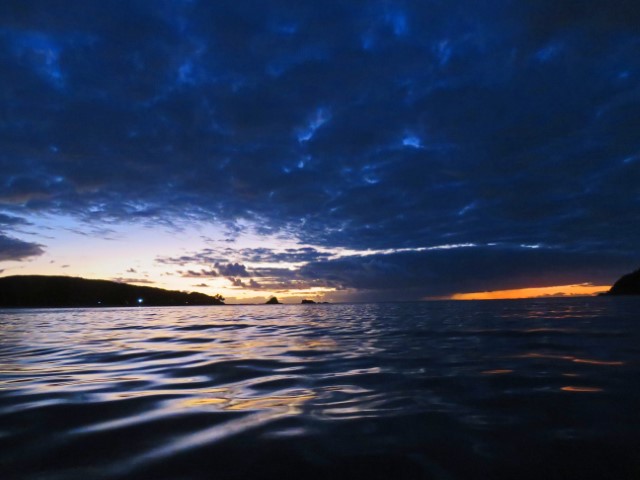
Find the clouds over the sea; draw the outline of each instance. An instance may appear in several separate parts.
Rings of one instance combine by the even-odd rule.
[[[431,276],[464,271],[463,265],[495,260],[491,279],[526,277],[537,265],[562,266],[577,282],[589,275],[581,266],[611,260],[610,273],[640,260],[636,252],[640,226],[640,59],[638,52],[640,12],[632,1],[522,2],[297,1],[249,2],[224,0],[215,2],[182,1],[140,2],[4,2],[0,9],[0,82],[4,108],[0,134],[0,209],[12,218],[39,213],[68,215],[88,221],[177,224],[195,221],[227,226],[231,240],[242,224],[252,224],[258,232],[298,239],[313,250],[288,251],[218,252],[205,262],[222,277],[261,282],[242,267],[248,262],[309,263],[296,266],[296,281],[353,288],[383,288],[386,278],[418,291]],[[323,249],[382,250],[469,243],[492,246],[335,259]],[[12,238],[9,224],[0,240],[4,258],[38,255],[40,246]],[[463,280],[453,273],[434,290]],[[536,252],[519,245],[540,245]]]
[[[0,261],[5,261],[10,260],[17,261],[21,261],[30,257],[38,256],[44,254],[43,246],[37,243],[24,241],[5,234],[5,231],[23,227],[30,224],[23,218],[0,213]]]
[[[20,261],[30,257],[41,255],[44,251],[41,245],[34,243],[26,242],[0,233],[0,261],[5,261],[9,260],[16,261]]]
[[[241,262],[243,257],[238,254],[236,263],[208,265],[207,261],[213,249],[183,257],[158,259],[164,265],[175,265],[177,269],[185,265],[184,258],[191,258],[189,263],[201,266],[199,270],[177,270],[184,277],[226,278],[230,285],[237,289],[279,291],[320,289],[344,292],[339,298],[370,300],[391,298],[405,300],[444,296],[456,292],[467,292],[523,288],[533,285],[538,287],[577,284],[587,278],[594,284],[605,285],[615,281],[615,272],[624,271],[633,259],[632,255],[611,249],[602,251],[596,256],[586,248],[566,249],[543,247],[535,245],[478,245],[469,244],[416,250],[412,249],[332,255],[289,265],[285,268],[263,266],[258,263],[249,266]],[[262,258],[277,258],[278,252],[268,255],[265,248],[260,248]],[[251,257],[251,249],[244,249],[245,258],[250,264],[256,260]]]

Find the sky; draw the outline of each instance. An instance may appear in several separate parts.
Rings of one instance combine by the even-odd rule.
[[[6,0],[0,3],[0,274],[74,275],[222,295],[232,302],[262,302],[272,295],[293,303],[303,298],[331,301],[413,300],[464,297],[479,292],[528,289],[525,296],[601,291],[640,264],[640,11],[635,0],[448,0],[322,0],[216,0]]]

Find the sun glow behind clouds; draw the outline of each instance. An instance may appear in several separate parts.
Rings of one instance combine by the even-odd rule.
[[[301,243],[297,238],[262,234],[252,222],[237,222],[235,231],[229,227],[197,223],[169,226],[111,223],[107,225],[82,221],[68,216],[46,215],[26,218],[25,226],[14,234],[16,238],[46,244],[44,252],[25,261],[5,262],[0,270],[5,275],[59,275],[108,280],[180,291],[195,291],[209,295],[220,294],[230,303],[262,303],[275,294],[284,303],[299,303],[303,298],[325,301],[325,296],[337,289],[296,277],[295,271],[313,259],[313,251],[323,258],[331,258],[339,255],[341,251],[330,249],[319,249]]]
[[[610,286],[595,285],[587,284],[579,284],[575,285],[569,285],[545,287],[536,287],[485,292],[459,293],[453,295],[448,299],[459,300],[482,300],[515,299],[550,297],[581,296],[589,296],[608,291]]]

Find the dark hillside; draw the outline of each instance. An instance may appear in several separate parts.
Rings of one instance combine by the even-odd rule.
[[[134,306],[138,305],[149,306],[206,305],[219,305],[224,304],[222,296],[210,296],[195,292],[189,293],[142,286],[131,285],[103,280],[92,280],[74,277],[54,276],[35,276],[12,276],[0,278],[0,307],[94,307],[117,306]]]
[[[618,280],[616,281],[607,294],[608,295],[640,295],[640,269],[623,276]]]

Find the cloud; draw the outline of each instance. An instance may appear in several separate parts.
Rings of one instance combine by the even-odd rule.
[[[245,288],[248,286],[242,279],[238,278],[228,278],[228,279],[231,283],[233,287],[241,288]]]
[[[182,277],[192,278],[205,277],[217,277],[220,275],[217,271],[212,269],[210,270],[201,269],[200,271],[189,270],[185,272],[181,271],[180,273]]]
[[[245,266],[238,263],[227,263],[229,264],[216,263],[215,266],[219,274],[219,275],[227,277],[249,277],[250,275]]]
[[[224,261],[224,259],[217,256],[216,250],[208,248],[190,255],[184,255],[177,257],[164,257],[160,256],[155,259],[156,263],[167,265],[178,265],[183,266],[189,264],[206,264],[204,265],[219,263]]]
[[[311,247],[276,249],[264,247],[252,248],[239,248],[218,247],[214,248],[206,248],[200,251],[177,257],[157,257],[156,262],[161,264],[172,265],[179,265],[183,266],[189,264],[212,265],[225,265],[225,259],[232,259],[238,262],[261,263],[297,263],[315,261],[328,258],[334,255],[330,252],[323,252]]]
[[[0,261],[21,261],[31,257],[42,255],[44,252],[43,246],[39,244],[27,242],[11,237],[4,235],[0,233]]]
[[[612,250],[595,256],[587,250],[576,249],[572,250],[526,245],[452,245],[425,250],[411,250],[356,254],[308,262],[291,268],[263,267],[259,266],[249,269],[239,264],[229,264],[222,275],[227,277],[233,287],[241,289],[293,293],[297,291],[317,288],[329,291],[346,292],[339,297],[366,300],[406,300],[442,296],[457,293],[575,284],[586,278],[597,284],[610,284],[635,261],[633,255],[620,253]],[[234,271],[243,275],[231,275]]]
[[[29,222],[22,218],[10,215],[4,214],[0,212],[0,228],[7,227],[12,227],[18,225],[29,225]]]
[[[148,279],[142,278],[135,278],[119,277],[115,277],[110,280],[115,282],[122,283],[126,283],[131,284],[135,283],[140,284],[153,284],[157,283],[153,281]]]
[[[611,284],[619,274],[614,272],[624,272],[633,261],[633,255],[604,252],[597,257],[588,252],[489,246],[372,255],[367,257],[353,256],[330,261],[311,263],[301,267],[297,273],[297,277],[323,281],[324,285],[342,290],[349,289],[369,293],[369,299],[399,299],[403,300],[448,295],[452,293],[499,290],[511,288],[539,287],[575,284],[588,277],[596,284]]]
[[[2,88],[10,115],[0,128],[0,208],[19,219],[29,214],[69,215],[93,225],[115,223],[177,225],[206,221],[227,229],[230,247],[248,224],[260,232],[297,239],[311,250],[234,249],[158,259],[158,263],[213,266],[229,278],[249,278],[250,271],[234,265],[265,262],[311,263],[319,274],[341,264],[323,251],[341,246],[353,250],[415,248],[444,244],[493,244],[510,259],[521,243],[545,245],[549,258],[575,250],[595,261],[603,254],[620,255],[636,263],[640,204],[638,163],[640,119],[639,61],[636,34],[640,14],[632,1],[536,2],[382,2],[305,1],[250,5],[225,0],[218,2],[167,2],[155,7],[126,3],[113,10],[100,3],[63,5],[35,2],[17,9],[10,1],[0,7],[4,27],[0,33]],[[370,270],[381,274],[403,266],[382,257],[364,261]],[[469,252],[448,253],[449,262],[463,263]],[[362,268],[352,283],[367,284]]]
[[[327,252],[323,252],[311,247],[289,248],[283,250],[279,250],[262,247],[259,248],[227,249],[226,254],[241,258],[243,261],[255,263],[294,263],[314,261],[331,257],[333,253]]]

